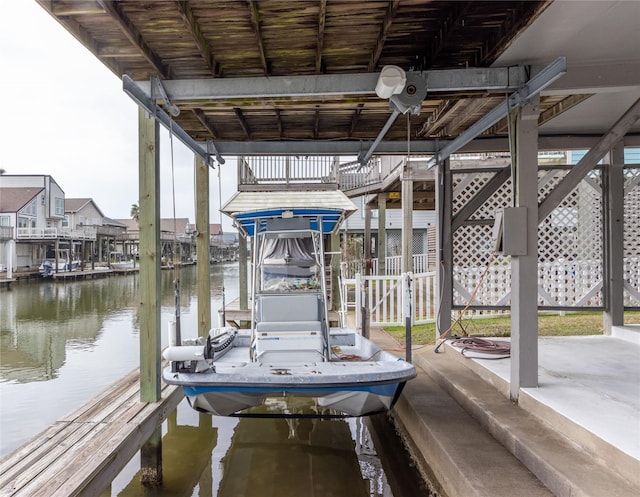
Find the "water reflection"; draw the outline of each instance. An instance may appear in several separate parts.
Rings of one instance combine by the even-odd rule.
[[[92,280],[68,282],[31,282],[14,285],[10,291],[0,291],[0,456],[10,452],[64,415],[70,412],[139,365],[139,318],[138,314],[139,274]],[[161,340],[166,343],[166,324],[175,315],[174,277],[180,276],[182,336],[197,337],[197,304],[195,282],[195,266],[178,271],[162,271]],[[211,301],[214,323],[221,300],[220,294],[224,279],[229,301],[238,295],[237,265],[224,265],[211,267]]]
[[[157,497],[274,497],[303,496],[326,497],[390,497],[405,494],[392,492],[388,484],[384,470],[371,441],[371,437],[363,419],[333,420],[305,419],[295,420],[243,418],[222,418],[193,413],[196,418],[178,423],[176,414],[167,422],[162,443],[163,485],[156,488],[146,488],[140,484],[140,469],[128,478],[124,489],[113,488],[112,495],[120,497],[152,496]],[[178,410],[180,418],[190,417],[183,402]],[[402,454],[396,454],[397,458],[402,459]]]

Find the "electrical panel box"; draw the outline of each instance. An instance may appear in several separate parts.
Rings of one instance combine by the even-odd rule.
[[[505,208],[496,212],[492,236],[494,244],[494,251],[502,255],[518,256],[527,255],[527,207],[512,207],[510,208]]]

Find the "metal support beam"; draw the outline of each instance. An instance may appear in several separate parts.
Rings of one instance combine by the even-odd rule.
[[[360,168],[359,166],[358,171],[366,164],[371,157],[375,151],[377,147],[400,114],[400,111],[394,110],[383,127],[374,141],[371,145],[366,153],[359,154],[358,159],[360,163]]]
[[[538,94],[545,88],[551,84],[566,72],[566,58],[560,57],[553,62],[533,77],[516,92],[510,95],[507,100],[501,103],[471,126],[464,132],[440,150],[437,153],[433,158],[428,161],[428,166],[431,167],[440,162],[454,153],[478,136],[485,130],[496,123],[507,115],[512,110],[519,106],[524,105],[533,97]]]
[[[517,401],[522,387],[538,387],[538,322],[537,251],[538,241],[537,210],[538,170],[537,125],[539,114],[539,95],[531,103],[515,110],[509,117],[512,121],[510,136],[512,141],[513,181],[515,197],[515,206],[524,209],[526,213],[526,253],[522,255],[512,255],[511,264],[512,271],[511,282],[511,358],[510,395],[512,400]],[[504,232],[505,238],[512,235]]]
[[[547,196],[539,206],[538,215],[539,222],[542,222],[597,164],[612,147],[621,141],[624,136],[640,118],[640,99],[638,99],[610,129],[569,172]]]
[[[374,95],[379,73],[362,73],[360,74],[347,74],[292,76],[174,80],[164,80],[163,83],[174,101],[187,100],[220,100],[242,98],[307,97],[323,97],[353,95]],[[427,81],[429,93],[460,91],[508,92],[518,90],[527,80],[525,68],[520,65],[502,68],[481,68],[433,70],[414,73]],[[136,82],[143,92],[150,96],[149,81]]]
[[[210,155],[206,150],[180,127],[176,124],[162,108],[155,103],[147,93],[143,92],[135,82],[125,74],[123,77],[123,89],[131,98],[168,129],[172,130],[173,134],[195,154],[201,157],[212,168],[214,164]],[[215,151],[214,154],[219,161],[224,162],[219,152]]]

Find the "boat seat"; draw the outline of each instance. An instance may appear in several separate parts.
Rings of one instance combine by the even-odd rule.
[[[260,296],[257,322],[311,321],[321,321],[322,317],[320,311],[321,307],[319,294],[315,293],[302,293],[298,294],[264,295]]]
[[[322,329],[320,321],[270,321],[266,322],[261,322],[256,325],[256,329],[257,333],[282,333],[291,331],[298,332],[316,332],[321,333]]]

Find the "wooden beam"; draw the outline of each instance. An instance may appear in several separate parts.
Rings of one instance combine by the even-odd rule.
[[[315,73],[320,75],[322,68],[322,57],[324,41],[324,35],[326,15],[327,0],[321,0],[320,5],[318,23],[318,32],[316,46],[316,50]]]
[[[588,172],[592,170],[602,158],[613,146],[624,138],[624,136],[640,118],[640,99],[638,99],[609,130],[587,153],[556,186],[539,205],[538,214],[538,223],[542,222],[582,180]]]
[[[379,32],[374,49],[373,48],[368,66],[368,71],[372,72],[376,70],[378,63],[384,47],[385,42],[396,15],[399,4],[399,0],[395,0],[390,2],[381,26]]]
[[[178,1],[176,3],[177,9],[187,28],[198,48],[202,57],[207,65],[213,77],[219,76],[219,66],[216,61],[214,56],[211,51],[209,44],[202,32],[188,1]]]
[[[209,122],[204,112],[200,109],[193,109],[192,111],[197,119],[210,134],[212,139],[217,139],[218,134],[213,126]]]
[[[244,116],[241,109],[237,107],[236,106],[233,110],[244,132],[246,137],[251,140],[251,132]]]
[[[282,139],[284,138],[284,132],[280,109],[276,108],[274,110],[276,117],[277,125],[279,133],[279,138]]]
[[[428,69],[433,65],[437,58],[451,38],[456,29],[461,25],[461,21],[467,13],[472,2],[449,2],[450,11],[439,24],[440,28],[432,40],[428,45],[429,54],[424,56],[423,65],[423,69]]]
[[[123,12],[119,2],[113,2],[105,0],[97,0],[99,4],[104,10],[116,23],[125,36],[133,45],[139,49],[143,57],[151,65],[161,78],[166,79],[172,79],[171,73],[168,67],[162,62],[160,57],[149,47],[141,34],[130,20],[126,16]]]
[[[138,110],[139,136],[139,217],[140,239],[140,303],[139,307],[140,325],[140,401],[145,402],[157,402],[160,398],[161,383],[160,358],[160,327],[161,323],[160,308],[161,297],[160,254],[160,192],[159,169],[159,122],[152,117],[148,118],[145,110],[140,106]]]
[[[592,94],[579,94],[575,95],[570,95],[563,99],[561,101],[550,107],[540,114],[538,125],[539,127],[561,114],[565,112],[594,95]]]
[[[258,8],[258,3],[254,0],[248,0],[248,2],[251,14],[251,22],[256,39],[257,47],[259,51],[260,57],[265,77],[269,75],[268,66],[264,48],[260,25],[260,18]]]
[[[350,127],[347,136],[349,138],[351,138],[355,130],[361,113],[364,107],[364,103],[360,103],[357,107],[352,116]]]

